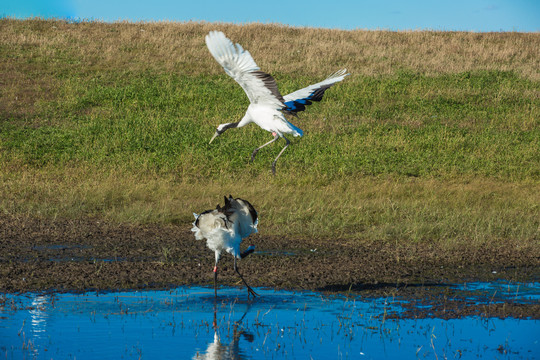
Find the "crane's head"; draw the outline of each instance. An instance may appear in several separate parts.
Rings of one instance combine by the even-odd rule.
[[[212,142],[215,138],[223,133],[228,129],[237,127],[238,123],[227,123],[225,124],[221,124],[217,127],[216,131],[211,139],[209,143],[213,143]]]
[[[229,124],[221,124],[217,127],[216,131],[211,139],[209,143],[213,143],[212,142],[216,137],[220,135],[228,129],[225,126]]]

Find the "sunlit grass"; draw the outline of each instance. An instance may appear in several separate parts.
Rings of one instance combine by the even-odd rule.
[[[540,220],[540,127],[539,34],[354,31],[318,30],[259,25],[240,26],[188,23],[109,24],[35,20],[21,21],[2,19],[0,23],[0,69],[2,76],[0,111],[0,212],[49,217],[101,217],[120,222],[177,224],[186,227],[195,212],[215,206],[224,194],[245,197],[257,206],[261,215],[261,233],[279,236],[347,239],[352,241],[439,242],[458,244],[510,241],[538,245]],[[326,93],[325,98],[292,121],[306,132],[304,138],[296,139],[277,164],[277,177],[271,177],[270,166],[282,145],[261,149],[254,164],[247,162],[253,149],[270,139],[270,135],[254,125],[230,131],[208,144],[217,124],[239,120],[249,102],[243,92],[217,65],[204,46],[204,34],[217,27],[250,50],[261,67],[274,75],[283,94],[318,81],[339,68],[347,67],[352,75]]]
[[[226,193],[247,198],[257,206],[261,218],[260,229],[264,234],[297,238],[308,238],[359,241],[380,241],[400,243],[441,243],[451,247],[487,244],[530,245],[538,246],[538,233],[540,225],[540,188],[539,184],[476,179],[465,181],[413,178],[407,179],[362,177],[355,180],[345,179],[321,182],[314,179],[312,184],[301,184],[294,180],[274,178],[270,175],[236,176],[221,180],[186,180],[173,175],[127,174],[123,171],[100,171],[94,168],[65,168],[60,171],[53,169],[15,171],[3,177],[0,189],[2,212],[54,218],[101,217],[117,222],[176,224],[185,226],[193,221],[192,213],[214,207]]]
[[[465,175],[525,179],[539,176],[540,113],[535,92],[539,87],[537,83],[506,74],[494,72],[473,74],[462,80],[463,74],[432,78],[408,73],[374,79],[353,76],[329,91],[323,103],[314,105],[299,119],[292,120],[306,131],[305,138],[296,140],[278,165],[283,173],[294,171],[295,175],[318,175],[331,178],[356,175],[454,176]],[[3,156],[9,161],[16,158],[36,166],[84,162],[134,171],[146,168],[162,173],[181,172],[186,176],[220,177],[224,173],[253,171],[257,173],[268,171],[271,160],[279,150],[279,145],[261,151],[256,162],[247,170],[247,161],[252,150],[269,139],[269,135],[255,126],[229,132],[209,146],[208,142],[217,124],[240,119],[247,104],[242,89],[229,79],[217,76],[191,77],[171,75],[134,74],[127,79],[118,79],[109,84],[111,77],[103,81],[77,78],[64,81],[57,98],[40,105],[44,109],[33,117],[20,119],[8,118],[1,124]],[[476,95],[474,88],[484,82],[495,83],[482,88],[482,96]],[[504,84],[509,78],[513,87]]]

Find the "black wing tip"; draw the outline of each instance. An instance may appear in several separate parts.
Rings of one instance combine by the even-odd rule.
[[[251,72],[253,74],[259,79],[262,80],[264,85],[272,94],[274,96],[282,103],[284,103],[284,99],[279,90],[276,82],[272,75],[269,74],[260,70],[256,70]]]
[[[285,106],[282,111],[295,116],[297,112],[304,111],[307,106],[311,105],[313,101],[317,102],[321,101],[326,90],[339,82],[344,79],[341,79],[329,84],[323,85],[312,91],[312,93],[306,97],[301,99],[291,100],[285,103]],[[344,77],[348,76],[347,69],[340,69],[328,77],[327,80],[330,79],[343,76]]]
[[[232,209],[231,202],[232,198],[233,199],[231,195],[228,196],[230,197],[224,196],[224,201],[225,203],[223,207],[222,208],[219,204],[218,207],[216,209],[220,212],[226,216],[227,220],[230,220],[230,215],[231,217],[234,213],[234,209]]]
[[[284,110],[286,112],[292,114],[305,110],[307,106],[311,105],[313,101],[320,102],[323,98],[324,92],[336,83],[331,83],[333,84],[324,85],[316,89],[308,96],[302,99],[292,100],[285,103],[286,107]]]

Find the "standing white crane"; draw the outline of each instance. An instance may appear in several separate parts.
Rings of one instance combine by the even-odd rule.
[[[248,295],[258,296],[247,283],[238,270],[237,265],[237,259],[241,259],[254,252],[255,246],[251,244],[246,251],[240,253],[240,245],[243,239],[253,233],[257,233],[258,215],[254,207],[246,200],[238,198],[233,198],[229,194],[229,198],[225,197],[225,206],[221,207],[218,203],[216,209],[204,211],[199,216],[194,212],[195,219],[192,230],[195,234],[197,240],[207,239],[207,247],[215,252],[214,283],[215,296],[217,297],[217,287],[218,265],[222,251],[230,253],[234,258],[234,269],[248,289]]]
[[[220,124],[209,143],[228,129],[242,127],[252,122],[273,134],[274,139],[255,149],[251,156],[251,163],[260,149],[282,138],[286,141],[286,144],[272,163],[272,171],[275,176],[275,166],[278,159],[291,142],[284,135],[291,134],[295,136],[303,136],[303,131],[285,119],[284,113],[296,116],[297,112],[302,111],[314,101],[320,101],[325,91],[334,84],[342,80],[347,76],[346,69],[339,70],[322,81],[284,96],[280,94],[275,79],[270,75],[261,71],[248,51],[243,49],[239,43],[235,45],[220,31],[211,31],[205,39],[209,51],[220,65],[224,68],[225,72],[235,80],[244,90],[250,100],[250,104],[243,118],[237,122]]]

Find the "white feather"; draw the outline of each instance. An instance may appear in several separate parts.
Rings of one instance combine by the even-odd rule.
[[[242,239],[247,237],[253,233],[257,233],[258,218],[254,223],[250,214],[248,206],[240,199],[233,199],[229,199],[231,205],[230,209],[231,213],[228,217],[222,212],[217,209],[198,215],[194,213],[195,219],[191,231],[194,232],[196,240],[201,240],[206,239],[208,248],[217,253],[221,253],[221,251],[225,251],[238,258],[240,257],[240,246]]]
[[[309,96],[313,91],[321,87],[334,84],[334,83],[342,81],[345,77],[350,75],[346,73],[347,69],[341,69],[328,77],[328,78],[322,81],[291,93],[283,97],[285,102],[292,101],[305,98]]]
[[[208,49],[215,59],[224,69],[226,73],[230,76],[243,88],[252,104],[263,104],[270,105],[278,110],[284,106],[281,100],[272,94],[271,90],[266,87],[263,80],[256,76],[254,72],[260,70],[249,52],[243,49],[240,44],[234,45],[222,32],[212,31],[205,38]]]

